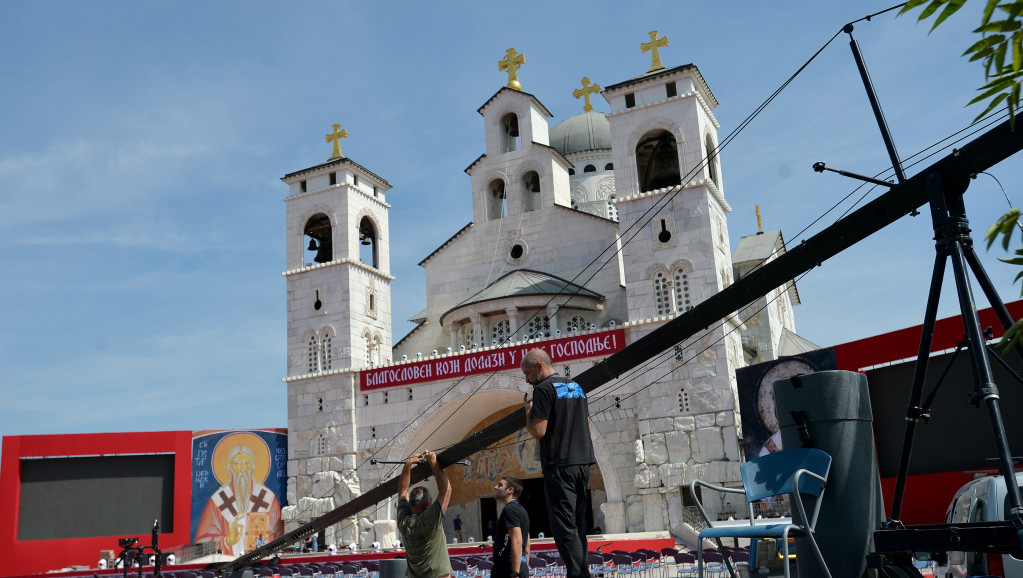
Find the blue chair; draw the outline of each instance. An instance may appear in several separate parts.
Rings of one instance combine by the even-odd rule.
[[[745,463],[740,468],[744,489],[726,488],[695,479],[690,488],[691,496],[709,527],[699,532],[699,540],[710,538],[719,540],[724,537],[749,538],[759,537],[780,539],[783,550],[783,566],[785,578],[790,578],[788,536],[802,536],[807,538],[821,567],[828,578],[832,578],[814,536],[814,532],[831,463],[831,457],[825,452],[810,448],[797,448],[773,453]],[[728,526],[714,526],[696,493],[697,485],[720,492],[745,494],[750,525]],[[753,516],[752,503],[764,498],[787,494],[799,513],[802,524],[790,523],[757,524]],[[811,517],[807,515],[802,494],[817,496]],[[703,578],[703,551],[699,550],[698,560],[699,578]]]

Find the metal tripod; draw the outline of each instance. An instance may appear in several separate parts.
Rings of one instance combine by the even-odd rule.
[[[907,424],[888,527],[901,527],[901,512],[916,427],[919,422],[929,417],[929,412],[920,405],[946,263],[950,261],[957,288],[957,292],[974,381],[974,389],[970,397],[971,404],[984,402],[988,409],[996,441],[1000,471],[1007,481],[1007,489],[1011,506],[1010,519],[1023,546],[1023,521],[1019,488],[1015,481],[1013,465],[999,402],[999,396],[967,273],[969,267],[1004,328],[1011,326],[1013,321],[975,253],[962,196],[958,194],[946,195],[940,172],[932,172],[927,177],[926,185],[934,232],[936,255],[928,297],[921,339],[906,418]]]

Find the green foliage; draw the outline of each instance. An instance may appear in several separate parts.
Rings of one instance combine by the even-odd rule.
[[[1020,209],[1012,208],[987,230],[985,237],[988,249],[1001,236],[1001,246],[1007,251],[1014,231],[1019,227]],[[1023,318],[1013,324],[1006,332],[1002,339],[1001,344],[1004,350],[1008,351],[1014,347],[1020,347],[1023,352]],[[1023,267],[1023,249],[1017,249],[1014,253],[1015,257],[999,259],[1004,262],[1019,267]],[[1016,282],[1023,278],[1023,268],[1013,281]],[[1023,288],[1020,293],[1023,295]]]
[[[987,0],[980,26],[973,31],[983,37],[964,52],[964,56],[969,55],[971,61],[983,61],[986,83],[977,90],[981,93],[968,104],[987,102],[987,107],[974,120],[979,119],[1005,102],[1012,119],[1019,107],[1021,92],[1020,87],[1023,80],[1023,1]],[[964,5],[967,0],[909,0],[900,12],[902,14],[923,6],[918,22],[933,17],[932,31]]]

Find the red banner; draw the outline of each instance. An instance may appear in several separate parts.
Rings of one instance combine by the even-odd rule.
[[[360,387],[362,391],[460,377],[467,375],[519,369],[523,356],[531,349],[537,348],[547,351],[555,363],[590,357],[607,356],[625,347],[624,330],[617,329],[597,333],[582,335],[516,347],[508,347],[479,352],[470,352],[360,372]]]

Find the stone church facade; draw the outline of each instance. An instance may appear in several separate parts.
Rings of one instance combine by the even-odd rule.
[[[413,319],[416,328],[396,341],[392,335],[387,180],[339,153],[327,162],[286,175],[288,347],[288,504],[283,514],[289,530],[331,510],[399,472],[393,465],[371,464],[370,460],[400,460],[418,451],[448,447],[518,407],[529,390],[515,362],[529,347],[549,347],[559,371],[573,376],[728,286],[736,276],[785,250],[778,230],[742,238],[733,264],[718,143],[717,101],[696,65],[655,69],[602,90],[611,113],[586,111],[550,127],[551,114],[535,95],[506,86],[479,107],[484,123],[484,152],[467,167],[474,220],[424,257],[427,307]],[[779,356],[783,334],[794,334],[792,308],[799,300],[792,283],[683,344],[666,344],[663,355],[590,393],[591,432],[598,461],[593,468],[593,525],[607,534],[661,530],[680,535],[690,480],[737,484],[741,455],[735,369]],[[457,488],[447,518],[461,514],[468,534],[486,539],[486,481],[507,470],[527,478],[539,477],[530,441],[514,435],[506,446],[448,470]],[[394,500],[328,530],[327,543],[389,544],[394,536]]]

